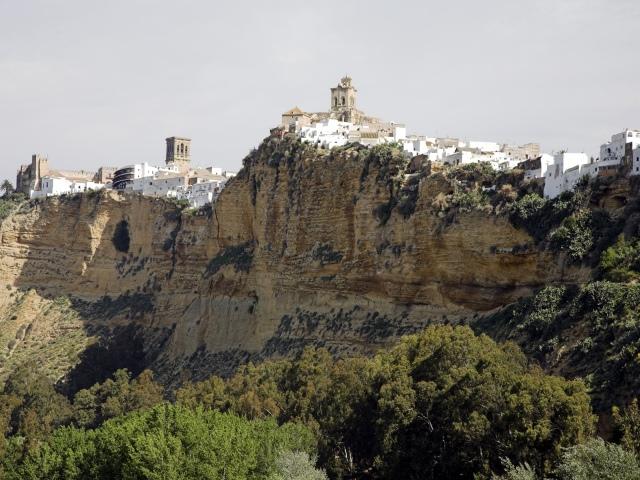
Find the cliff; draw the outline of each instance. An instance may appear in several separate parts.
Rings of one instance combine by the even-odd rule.
[[[425,165],[412,166],[393,148],[366,149],[355,146],[322,152],[290,139],[269,138],[245,159],[244,169],[226,186],[214,208],[187,212],[169,201],[107,192],[24,204],[0,226],[0,347],[3,351],[2,375],[27,358],[46,365],[47,372],[73,390],[102,379],[116,368],[153,369],[168,385],[214,373],[228,374],[238,363],[294,353],[305,345],[323,345],[337,355],[372,351],[430,323],[469,323],[548,284],[581,283],[589,273],[567,265],[563,257],[536,247],[533,239],[492,208],[445,208],[442,204],[461,184]]]

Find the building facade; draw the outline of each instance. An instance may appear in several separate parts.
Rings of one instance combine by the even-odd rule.
[[[568,153],[562,152],[554,155],[552,164],[547,166],[547,170],[545,178],[544,195],[547,198],[554,198],[565,191],[572,190],[581,178],[586,175],[589,176],[593,175],[594,169],[589,157],[583,153]]]
[[[600,161],[616,161],[621,164],[625,156],[628,143],[632,150],[638,148],[640,145],[640,130],[625,129],[622,132],[612,135],[611,140],[600,147]]]

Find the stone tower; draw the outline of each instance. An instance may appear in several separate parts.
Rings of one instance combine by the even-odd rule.
[[[190,165],[191,143],[191,139],[180,137],[173,137],[166,138],[166,165],[174,164],[178,166],[181,172],[188,170]]]
[[[357,91],[352,84],[352,80],[349,76],[345,76],[340,81],[338,86],[331,88],[331,117],[343,121],[358,123],[358,112],[356,108],[356,97]]]
[[[32,154],[31,164],[26,165],[22,165],[18,171],[16,181],[16,190],[25,194],[25,195],[29,195],[31,190],[39,190],[41,177],[49,175],[50,171],[47,157],[40,154]]]

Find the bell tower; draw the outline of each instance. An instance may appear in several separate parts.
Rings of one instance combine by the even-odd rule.
[[[166,138],[166,164],[176,164],[181,171],[188,170],[190,165],[191,145],[191,139],[182,137],[175,137]]]
[[[331,88],[331,107],[330,111],[332,117],[342,121],[352,122],[357,123],[356,95],[358,91],[353,87],[351,77],[345,76],[340,81],[338,86]]]

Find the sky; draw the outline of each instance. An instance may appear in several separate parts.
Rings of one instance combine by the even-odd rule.
[[[407,124],[408,133],[510,143],[539,142],[545,151],[565,149],[597,155],[599,145],[624,128],[640,128],[640,0],[385,0],[264,1],[66,0],[0,0],[0,177],[14,180],[19,163],[28,163],[33,152],[46,154],[52,168],[89,170],[146,161],[156,165],[164,163],[165,138],[174,135],[192,138],[192,164],[238,170],[243,157],[279,122],[281,113],[296,105],[307,111],[328,111],[330,90],[347,73],[358,90],[358,107],[370,115]]]

